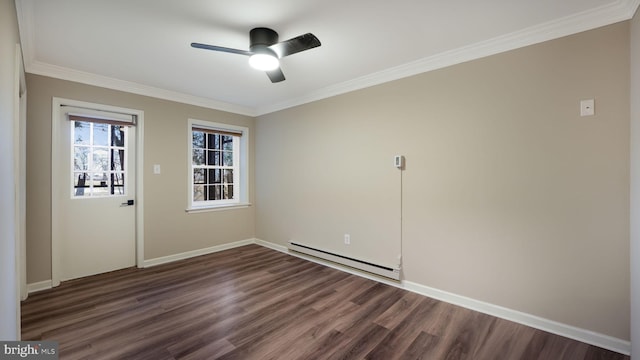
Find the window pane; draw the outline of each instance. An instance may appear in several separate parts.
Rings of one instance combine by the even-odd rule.
[[[224,183],[228,184],[232,184],[233,182],[233,170],[224,170]]]
[[[232,150],[233,148],[233,137],[231,136],[222,136],[223,145],[223,149],[226,150]]]
[[[208,165],[213,165],[218,166],[222,165],[221,158],[221,152],[219,151],[208,151]]]
[[[93,145],[103,146],[107,146],[109,144],[108,141],[108,134],[109,126],[108,124],[104,124],[94,123],[93,126],[94,130],[93,131]]]
[[[125,127],[121,126],[111,126],[111,145],[114,146],[120,147],[124,147],[125,136],[124,131]]]
[[[88,174],[84,173],[74,173],[74,195],[78,197],[81,197],[90,195],[88,179],[86,179]]]
[[[106,172],[110,169],[109,152],[105,149],[94,149],[93,156],[93,170],[96,171]]]
[[[195,148],[201,148],[199,149],[205,148],[205,132],[193,131],[192,134],[193,140],[192,144],[194,149]]]
[[[194,178],[193,180],[194,184],[203,184],[205,183],[206,173],[206,169],[194,169]]]
[[[125,174],[121,172],[116,172],[111,175],[111,194],[118,195],[124,195]]]
[[[124,170],[124,150],[117,150],[113,149],[115,150],[111,150],[112,156],[112,163],[111,170]]]
[[[224,199],[232,199],[234,198],[233,193],[233,185],[225,185],[223,186],[224,192]]]
[[[215,185],[213,186],[209,186],[208,188],[209,192],[208,196],[208,200],[220,200],[222,199],[222,195],[221,186],[219,185]]]
[[[83,146],[75,146],[74,149],[74,170],[88,170],[89,162],[89,156],[90,148]]]
[[[208,149],[220,149],[220,135],[210,134],[208,134]]]
[[[205,186],[201,185],[195,185],[194,187],[193,200],[196,201],[204,201],[205,199]]]
[[[223,151],[223,162],[224,166],[233,166],[233,152],[229,151],[225,151],[224,153]]]
[[[193,161],[193,165],[205,165],[205,150],[193,150],[193,154],[192,157]]]
[[[77,144],[88,145],[90,141],[90,123],[88,122],[74,121],[74,136],[73,134],[74,143]]]
[[[95,188],[102,187],[106,188],[108,185],[108,178],[106,173],[95,173],[92,175],[92,179],[93,187]]]
[[[221,170],[219,169],[210,169],[209,172],[209,176],[208,183],[211,184],[218,184],[222,183]]]

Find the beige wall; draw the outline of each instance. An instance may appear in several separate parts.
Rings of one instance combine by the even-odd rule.
[[[261,117],[257,124],[257,210],[261,214],[257,219],[262,239],[282,244],[290,241],[317,246],[323,249],[385,266],[396,266],[400,253],[400,171],[393,166],[393,156],[400,150],[390,145],[397,141],[396,131],[404,132],[394,121],[396,114],[370,116],[366,107],[376,107],[368,103],[366,92],[358,92],[329,101],[321,101],[286,111]],[[344,234],[351,236],[351,246],[344,245]],[[373,113],[381,109],[370,109]]]
[[[19,155],[14,152],[14,146],[18,140],[14,138],[14,115],[18,110],[14,105],[15,95],[14,87],[16,46],[19,42],[19,38],[15,4],[13,0],[0,0],[0,170],[0,233],[0,340],[19,340],[19,324],[18,319],[19,309],[18,280],[16,276],[16,263],[19,253],[17,249],[15,240],[17,235],[15,206],[17,201],[14,194],[15,184],[14,158]]]
[[[631,22],[631,132],[631,244],[630,249],[631,271],[631,338],[633,359],[640,359],[640,12],[637,12]]]
[[[51,208],[50,177],[51,119],[52,97],[71,99],[136,109],[144,111],[144,254],[146,260],[248,239],[254,238],[254,208],[190,214],[185,213],[188,199],[187,126],[188,117],[249,127],[252,138],[255,120],[249,117],[137,95],[29,74],[27,78],[29,92],[27,140],[28,151],[27,164],[27,238],[28,282],[33,283],[51,279]],[[161,164],[161,175],[152,175],[152,164]],[[253,202],[253,178],[250,183],[250,202]],[[250,152],[255,147],[250,138]],[[252,152],[250,156],[250,165],[254,161]]]
[[[629,23],[626,22],[462,64],[259,117],[257,121],[256,186],[256,237],[284,245],[292,239],[332,250],[338,249],[357,257],[393,261],[401,245],[406,280],[623,339],[629,339]],[[400,178],[391,165],[393,154],[406,155],[407,166],[402,175],[402,244],[398,234]],[[579,100],[596,98],[596,116],[579,117]],[[342,234],[352,232],[352,246],[342,245]]]

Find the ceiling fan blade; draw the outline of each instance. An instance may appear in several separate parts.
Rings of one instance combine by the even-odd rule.
[[[278,56],[280,58],[320,46],[321,44],[318,38],[310,33],[308,33],[282,42],[280,42],[269,46]]]
[[[280,82],[285,80],[285,76],[280,68],[278,68],[270,71],[266,71],[266,73],[270,79],[272,83],[275,83]]]
[[[199,43],[191,43],[192,47],[201,49],[217,51],[222,52],[231,53],[250,56],[252,52],[244,50],[229,48],[218,46]]]

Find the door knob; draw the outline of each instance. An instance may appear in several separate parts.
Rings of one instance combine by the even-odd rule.
[[[121,206],[130,206],[134,205],[134,200],[127,200],[127,201],[122,203]]]

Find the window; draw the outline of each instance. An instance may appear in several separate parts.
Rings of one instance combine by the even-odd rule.
[[[189,123],[189,153],[190,171],[189,182],[190,206],[188,210],[195,210],[243,205],[248,205],[247,171],[248,137],[248,128],[191,119]]]
[[[89,117],[80,115],[68,114],[71,125],[72,169],[72,197],[79,198],[113,196],[127,196],[125,189],[125,180],[127,176],[125,165],[125,155],[127,151],[125,139],[128,135],[128,128],[132,124],[123,121]]]

